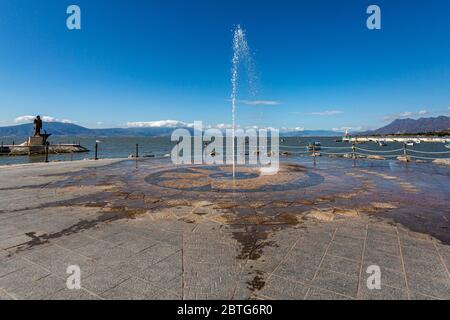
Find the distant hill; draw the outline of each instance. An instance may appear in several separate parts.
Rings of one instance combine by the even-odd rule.
[[[45,122],[43,125],[43,129],[54,136],[125,136],[163,136],[170,135],[174,128],[123,128],[101,129],[89,129],[75,124],[55,122]],[[0,137],[14,136],[25,137],[33,134],[34,131],[32,123],[31,123],[12,126],[0,127]]]
[[[150,127],[128,128],[95,129],[89,129],[75,124],[54,122],[45,122],[43,125],[43,129],[54,136],[84,136],[107,137],[130,136],[145,137],[170,136],[175,128],[161,127]],[[4,127],[0,127],[0,137],[25,137],[33,134],[34,129],[32,123]],[[280,133],[280,136],[286,137],[295,136],[335,136],[342,135],[342,133],[338,132],[323,130],[306,130],[304,131],[285,131]],[[188,130],[192,132],[192,128],[187,128]]]
[[[50,122],[44,122],[44,130],[53,135],[89,135],[91,132],[91,130],[77,125],[68,123]],[[26,124],[16,125],[14,126],[0,127],[0,136],[18,136],[22,137],[32,135],[34,131],[34,126],[31,122]]]
[[[440,116],[435,118],[421,118],[416,120],[412,119],[399,119],[395,120],[387,126],[380,128],[376,130],[359,133],[361,135],[365,135],[372,134],[376,135],[395,134],[413,134],[420,133],[439,132],[450,131],[450,117],[444,116]]]
[[[344,132],[340,132],[328,130],[306,130],[302,131],[296,131],[280,132],[280,136],[285,137],[320,137],[318,136],[325,137],[343,136]]]

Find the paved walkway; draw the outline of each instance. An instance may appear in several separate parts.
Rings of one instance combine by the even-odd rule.
[[[134,193],[124,194],[123,184],[130,178],[112,161],[98,161],[12,167],[0,170],[0,299],[299,299],[450,299],[450,248],[435,237],[413,231],[382,213],[401,209],[399,202],[394,206],[373,204],[372,208],[381,207],[382,214],[371,214],[346,208],[327,198],[310,200],[301,203],[269,201],[234,207],[223,202],[194,201],[184,192],[174,191],[171,199],[162,202],[154,191],[162,186],[154,186],[151,192],[141,196]],[[66,285],[67,267],[75,264],[81,268],[81,290],[69,290]],[[367,267],[378,265],[381,271],[381,290],[367,288]],[[449,189],[443,188],[441,201],[443,216],[448,216]],[[324,177],[322,190],[326,190],[326,183],[330,178],[325,173],[329,167],[311,169]],[[351,174],[374,177],[362,168],[350,169]],[[153,172],[168,166],[162,163],[151,163],[149,171]],[[110,173],[109,178],[104,174],[91,177],[96,168]],[[405,194],[417,195],[410,185]],[[425,225],[432,223],[418,216],[419,222]],[[442,224],[433,227],[444,229],[449,225]]]

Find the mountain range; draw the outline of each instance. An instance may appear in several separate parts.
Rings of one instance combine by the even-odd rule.
[[[43,129],[54,136],[81,136],[104,137],[153,137],[170,136],[175,128],[169,127],[148,127],[126,128],[94,129],[86,128],[72,123],[50,122],[45,122],[43,125]],[[32,123],[28,123],[19,125],[0,127],[0,137],[26,137],[32,135],[34,131]],[[328,130],[306,130],[302,131],[284,131],[279,134],[284,137],[295,136],[338,136],[344,133]],[[191,132],[192,132],[192,128],[186,128]]]
[[[372,134],[374,135],[397,134],[411,134],[422,133],[443,132],[450,131],[450,117],[444,116],[441,116],[433,118],[407,119],[397,119],[388,125],[383,127],[376,130],[358,133],[364,135],[368,135]]]
[[[81,136],[104,137],[117,137],[122,136],[135,137],[153,137],[170,136],[175,128],[169,127],[147,127],[125,128],[95,129],[86,128],[72,123],[50,122],[44,122],[43,129],[55,136]],[[408,134],[450,131],[450,117],[444,116],[440,116],[435,118],[405,119],[397,119],[388,125],[376,130],[356,133],[359,135],[367,135],[371,134],[375,135],[394,134]],[[0,127],[0,137],[26,137],[33,134],[33,123],[28,123],[19,125]],[[281,137],[301,136],[341,136],[343,132],[327,130],[316,130],[292,131],[286,130],[279,133]],[[192,128],[185,128],[187,129],[192,132]]]

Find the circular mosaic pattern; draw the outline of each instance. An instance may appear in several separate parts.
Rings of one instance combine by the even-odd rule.
[[[234,181],[231,166],[203,166],[183,167],[155,172],[145,177],[145,182],[149,184],[165,188],[187,191],[210,191],[227,193],[232,192],[238,192],[242,193],[251,192],[262,192],[285,191],[314,186],[320,184],[324,181],[324,177],[317,173],[305,169],[301,166],[295,165],[286,165],[281,167],[278,173],[274,175],[267,175],[261,174],[259,168],[247,167],[237,167]]]

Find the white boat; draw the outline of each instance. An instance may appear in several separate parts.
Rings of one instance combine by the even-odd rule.
[[[384,141],[380,141],[382,140],[378,141],[378,145],[380,146],[384,146],[382,147],[387,146],[387,143]]]
[[[414,146],[414,141],[407,141],[406,140],[405,145],[410,146]]]
[[[446,143],[448,144],[444,146],[449,149],[450,149],[450,142],[448,143]]]

